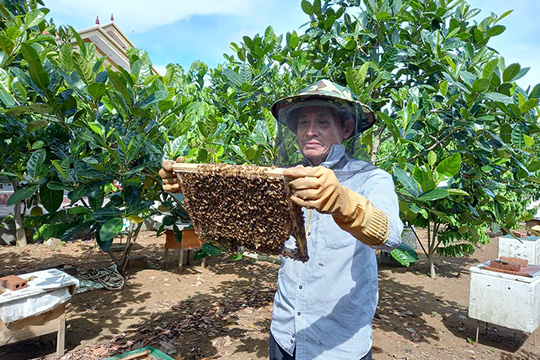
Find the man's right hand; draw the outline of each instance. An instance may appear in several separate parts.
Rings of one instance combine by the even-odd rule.
[[[165,160],[162,164],[162,168],[158,173],[162,180],[162,187],[165,192],[177,193],[181,193],[181,188],[176,175],[173,171],[173,165],[175,162],[172,160]],[[183,163],[185,158],[179,156],[176,160],[176,163]]]

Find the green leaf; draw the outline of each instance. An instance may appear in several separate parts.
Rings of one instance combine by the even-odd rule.
[[[96,82],[91,84],[87,87],[88,92],[92,97],[94,100],[98,100],[105,92],[107,88],[105,84],[100,82]]]
[[[103,124],[102,126],[99,122],[95,121],[96,122],[89,122],[88,125],[91,129],[93,131],[100,136],[103,137],[104,131]]]
[[[447,158],[442,160],[437,166],[436,169],[437,173],[444,175],[448,177],[452,177],[457,174],[460,168],[461,162],[461,156],[459,153],[455,153]]]
[[[34,195],[36,191],[39,187],[39,185],[33,185],[25,188],[21,188],[14,192],[10,197],[7,202],[7,206],[12,206],[29,198],[33,195]]]
[[[46,157],[46,151],[43,149],[39,149],[31,155],[28,161],[27,166],[27,172],[30,177],[33,178],[37,177],[39,174]]]
[[[416,183],[422,185],[426,179],[427,177],[424,170],[422,169],[417,165],[416,164],[412,172],[412,176]]]
[[[63,199],[63,195],[64,191],[62,190],[55,190],[48,187],[46,183],[41,185],[39,193],[40,197],[41,203],[49,213],[56,212],[62,203]]]
[[[122,215],[122,211],[115,207],[111,206],[108,206],[100,208],[93,212],[93,218],[97,220],[102,221],[108,218],[118,217]]]
[[[411,263],[418,262],[418,256],[415,250],[405,243],[401,243],[399,247],[395,249],[393,249],[390,253],[391,256],[402,265],[408,267]]]
[[[101,242],[106,242],[113,239],[120,233],[123,227],[123,222],[122,218],[118,217],[119,218],[113,218],[105,222],[101,228],[99,232]]]
[[[46,185],[47,187],[52,190],[71,190],[72,188],[71,186],[63,184],[59,182],[51,181],[50,181],[46,183]]]
[[[400,133],[395,120],[393,119],[385,113],[381,111],[377,111],[377,117],[383,120],[388,129],[391,133],[395,141],[397,141],[400,137]]]
[[[497,36],[503,33],[506,29],[506,27],[501,25],[495,25],[487,30],[486,37],[487,38],[494,37],[492,36]]]
[[[76,202],[81,199],[84,195],[86,195],[88,189],[84,187],[80,187],[80,188],[74,190],[68,193],[68,198],[71,200],[72,204]]]
[[[489,79],[485,78],[481,78],[476,80],[473,82],[473,90],[477,92],[482,92],[488,89],[491,82]]]
[[[365,83],[365,79],[367,74],[367,72],[370,66],[370,62],[366,62],[358,69],[348,68],[346,72],[346,78],[347,84],[354,94],[358,95],[361,94]]]
[[[222,249],[212,244],[208,243],[204,243],[200,249],[198,250],[194,256],[195,259],[200,259],[209,256],[215,256],[220,255],[223,251]]]
[[[458,196],[461,195],[465,196],[469,196],[469,195],[466,191],[459,189],[451,188],[447,188],[449,189],[445,189],[451,194],[449,195],[454,195]]]
[[[484,95],[487,99],[498,102],[505,103],[503,104],[508,104],[512,103],[512,99],[508,96],[495,92],[488,92],[490,93],[485,93]]]
[[[157,103],[167,98],[169,94],[168,91],[164,90],[158,90],[160,91],[155,91],[151,92],[149,96],[140,104],[140,108],[143,109],[147,107],[152,104]]]
[[[94,221],[86,221],[68,229],[62,234],[61,239],[63,241],[67,241],[71,240],[72,237],[78,233],[86,229],[90,228],[91,225],[94,224]]]
[[[39,62],[40,62],[40,58],[37,52],[30,44],[26,43],[22,43],[21,46],[21,52],[24,58],[27,62],[29,62],[33,60]]]
[[[46,90],[50,83],[50,80],[48,74],[43,67],[40,62],[33,60],[29,60],[28,63],[30,76],[33,82],[42,90]]]
[[[440,199],[449,196],[449,192],[445,189],[440,188],[436,188],[434,189],[429,191],[423,194],[417,198],[419,201],[431,201]]]
[[[499,59],[492,59],[485,65],[482,73],[482,77],[485,78],[490,78],[491,75],[496,68],[498,64]]]
[[[540,98],[540,84],[537,84],[532,90],[529,95],[529,98]]]
[[[525,134],[523,135],[524,137],[525,145],[528,149],[529,148],[533,146],[535,142],[533,138]]]
[[[440,83],[439,89],[442,95],[445,97],[448,91],[448,82],[445,80]]]
[[[25,27],[28,28],[38,25],[45,17],[45,13],[39,9],[33,9],[26,13],[25,18]]]
[[[420,190],[418,185],[410,175],[398,166],[395,166],[393,170],[393,174],[394,174],[399,183],[401,183],[404,187],[412,196],[416,197],[420,194]]]
[[[384,11],[380,12],[376,15],[376,19],[379,20],[384,20],[389,18],[390,16],[391,15],[387,12]]]
[[[519,73],[521,68],[519,64],[515,63],[514,63],[505,68],[505,69],[503,73],[503,82],[509,82],[515,78]]]
[[[58,159],[52,160],[51,159],[51,164],[54,166],[61,178],[67,181],[68,180],[69,172],[69,158],[65,158],[61,163]]]
[[[382,56],[381,62],[379,63],[379,67],[382,69],[391,71],[394,67],[395,61],[396,63],[398,53],[398,49],[394,47],[392,47],[386,50],[385,50]]]
[[[537,98],[531,98],[523,103],[520,107],[521,112],[522,114],[527,112],[533,109],[538,105],[539,101],[539,99]]]
[[[524,135],[528,135],[528,130],[523,126],[517,125],[512,129],[511,138],[512,144],[516,147],[520,149],[522,149],[526,148],[526,145]]]
[[[428,163],[430,167],[433,167],[437,161],[437,156],[435,152],[433,151],[429,151],[427,158],[428,159]]]
[[[90,65],[86,59],[79,53],[75,52],[72,56],[73,56],[73,64],[79,75],[81,80],[87,85],[92,83],[94,74]]]
[[[37,140],[37,141],[33,143],[31,148],[32,150],[36,150],[42,148],[44,146],[44,142],[40,140]]]
[[[225,68],[227,69],[223,69],[222,74],[228,79],[230,83],[238,87],[241,87],[242,83],[237,73],[232,70],[233,69]]]
[[[305,14],[310,15],[310,16],[313,15],[314,11],[312,6],[310,2],[306,0],[303,0],[301,3],[301,7]]]

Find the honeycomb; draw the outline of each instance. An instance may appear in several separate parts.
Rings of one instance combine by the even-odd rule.
[[[290,200],[290,195],[287,179],[282,176],[282,169],[244,165],[210,164],[174,164],[174,170],[179,180],[190,217],[198,236],[206,242],[214,242],[231,250],[244,249],[271,255],[281,254],[302,261],[307,261],[308,257],[303,217],[301,208]],[[283,247],[285,242],[291,235],[296,239],[296,249],[292,250]]]

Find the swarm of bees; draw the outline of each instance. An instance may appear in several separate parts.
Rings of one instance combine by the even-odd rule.
[[[214,242],[231,250],[244,249],[271,255],[281,254],[306,262],[308,257],[302,209],[291,201],[287,180],[282,174],[283,169],[242,165],[212,164],[174,164],[174,170],[180,182],[189,215],[199,237],[206,242]],[[296,240],[296,249],[284,249],[284,244],[292,235]]]

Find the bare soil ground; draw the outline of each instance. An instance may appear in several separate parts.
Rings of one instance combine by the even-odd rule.
[[[171,250],[167,270],[163,270],[164,237],[155,238],[155,232],[143,232],[132,255],[144,255],[147,260],[147,268],[130,270],[126,285],[121,291],[95,290],[74,295],[67,309],[66,354],[60,359],[101,359],[146,346],[153,346],[177,359],[188,360],[213,359],[267,359],[269,330],[278,265],[247,259],[233,261],[224,256],[208,259],[206,268],[201,267],[199,262],[193,261],[179,275],[176,269],[178,250]],[[540,345],[533,335],[489,324],[481,323],[479,343],[474,344],[477,321],[469,318],[467,313],[470,275],[467,269],[474,265],[497,257],[497,238],[488,245],[478,247],[474,255],[462,258],[438,258],[438,279],[428,277],[428,266],[422,254],[419,263],[409,268],[403,268],[381,257],[379,274],[380,301],[374,324],[374,360],[455,359],[501,360],[540,359]],[[110,267],[110,257],[93,246],[91,241],[74,241],[54,248],[37,243],[23,248],[0,246],[0,276],[24,273],[59,264],[75,265],[79,271]],[[55,334],[0,347],[0,359],[55,359]]]

